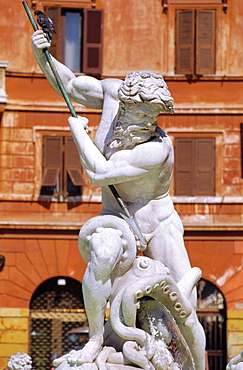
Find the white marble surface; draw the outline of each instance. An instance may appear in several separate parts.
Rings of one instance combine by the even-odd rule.
[[[67,360],[68,366],[92,364],[98,359],[106,342],[103,325],[106,306],[109,300],[111,307],[111,332],[115,333],[117,347],[122,347],[115,353],[122,353],[124,358],[144,369],[178,369],[177,363],[168,365],[169,359],[162,365],[157,352],[147,346],[149,334],[136,327],[136,314],[140,304],[139,300],[133,305],[128,306],[120,291],[132,302],[138,294],[156,290],[155,287],[165,283],[167,293],[162,292],[159,297],[171,311],[189,347],[197,370],[204,370],[204,352],[205,340],[203,331],[197,319],[195,311],[196,301],[195,283],[198,277],[198,271],[191,268],[183,240],[183,229],[181,221],[174,208],[169,192],[174,160],[172,141],[157,125],[157,118],[160,112],[173,113],[173,99],[162,77],[150,71],[139,71],[130,73],[123,81],[116,79],[99,80],[89,76],[75,76],[67,67],[53,59],[65,88],[71,100],[91,108],[102,109],[102,117],[93,143],[87,132],[87,118],[69,118],[70,129],[78,149],[81,163],[93,185],[102,187],[102,198],[103,210],[100,216],[88,221],[81,230],[79,238],[79,246],[81,254],[88,265],[82,282],[85,306],[90,328],[90,340],[82,350],[74,351],[54,361],[59,370]],[[50,46],[42,31],[36,31],[32,37],[34,56],[53,87],[59,94],[59,89],[43,53],[42,49]],[[137,251],[141,250],[141,241],[133,233],[121,215],[123,211],[113,196],[109,185],[115,186],[132,218],[135,218],[146,244],[143,261],[135,259]],[[99,365],[99,369],[108,369],[110,361],[108,356],[103,365]],[[154,273],[165,280],[154,281]],[[135,278],[141,273],[141,280]],[[135,285],[129,286],[131,280]]]

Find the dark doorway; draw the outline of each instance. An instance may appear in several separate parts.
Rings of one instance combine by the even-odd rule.
[[[59,276],[54,278],[49,279],[44,282],[37,288],[32,297],[30,305],[30,354],[32,358],[33,369],[44,370],[51,370],[53,359],[58,358],[76,347],[86,343],[88,339],[87,319],[84,307],[81,283],[71,278]]]
[[[209,366],[209,370],[225,370],[226,366],[227,357],[226,334],[226,311],[225,300],[222,293],[220,291],[216,286],[207,280],[201,279],[198,284],[197,289],[198,296],[197,305],[197,315],[204,329],[206,337],[206,348]]]

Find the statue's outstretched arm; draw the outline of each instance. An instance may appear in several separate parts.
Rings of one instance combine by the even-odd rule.
[[[53,62],[59,74],[65,89],[68,94],[70,99],[83,105],[87,107],[101,109],[103,105],[103,92],[102,85],[100,81],[92,77],[88,76],[82,76],[76,77],[71,70],[61,63],[52,57]],[[50,47],[50,43],[45,36],[42,30],[38,30],[32,34],[32,46],[35,57],[40,67],[52,86],[56,92],[60,94],[60,91],[55,78],[52,72],[44,54],[43,49]]]

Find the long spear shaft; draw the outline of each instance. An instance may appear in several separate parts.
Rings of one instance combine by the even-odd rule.
[[[62,95],[65,100],[68,107],[72,116],[76,118],[77,118],[77,115],[71,102],[67,94],[59,75],[53,62],[49,52],[47,48],[46,47],[43,51],[55,78]],[[26,1],[23,1],[22,3],[25,9],[33,28],[35,32],[36,31],[38,30],[38,27]]]
[[[123,201],[119,195],[114,185],[109,185],[109,187],[116,200],[122,209],[125,215],[121,213],[121,215],[127,222],[133,230],[140,240],[143,246],[145,246],[146,242],[142,234],[134,217],[130,213],[128,209]],[[69,109],[72,116],[76,118],[78,117],[71,102],[67,93],[61,80],[58,72],[54,64],[50,54],[47,48],[43,49],[44,54],[55,78],[62,95]],[[28,5],[27,1],[22,1],[22,3],[34,30],[34,31],[38,31],[38,27]]]

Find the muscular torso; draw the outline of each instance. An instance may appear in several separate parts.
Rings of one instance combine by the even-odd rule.
[[[107,160],[113,161],[114,171],[108,173],[103,178],[102,171],[100,175],[102,190],[102,201],[104,209],[108,212],[121,212],[121,209],[108,186],[106,178],[110,178],[111,182],[110,185],[114,184],[115,187],[123,201],[127,204],[131,214],[136,214],[138,219],[144,224],[142,220],[149,214],[153,224],[166,218],[173,212],[173,206],[168,198],[168,194],[174,160],[172,144],[170,138],[161,133],[161,136],[152,138],[147,142],[138,144],[135,149],[129,149],[133,152],[132,159],[128,149],[111,149],[109,144],[114,135],[114,129],[116,122],[119,109],[119,102],[117,94],[121,81],[115,80],[107,82],[102,80],[103,96],[103,109],[102,118],[97,131],[94,142],[97,147]],[[116,169],[124,165],[123,176]],[[121,181],[113,180],[112,177],[120,176]],[[147,167],[147,159],[152,158],[154,159]],[[169,203],[169,207],[161,206],[161,203]],[[95,183],[99,186],[99,180]],[[128,160],[129,166],[126,166]],[[142,159],[137,161],[138,158]]]
[[[173,150],[171,140],[167,137],[159,139],[155,139],[157,145],[165,146],[167,147],[168,155],[166,159],[158,166],[149,170],[147,173],[145,173],[130,181],[123,182],[116,184],[116,188],[120,195],[123,200],[128,203],[139,204],[142,206],[148,203],[152,199],[168,194],[169,186],[171,181],[171,177],[173,165]],[[103,193],[103,203],[106,207],[110,200],[110,191],[104,186]],[[143,144],[137,144],[140,145],[145,145]],[[153,141],[151,139],[151,144]]]
[[[168,198],[168,193],[171,180],[174,159],[172,143],[169,137],[165,135],[164,137],[151,139],[150,142],[156,141],[155,150],[158,144],[164,147],[167,153],[167,157],[159,165],[151,169],[146,173],[142,175],[125,182],[117,183],[115,187],[123,201],[126,203],[131,213],[134,214],[138,213],[139,218],[139,210],[143,209],[141,213],[145,215],[153,213],[154,219],[166,218],[172,212],[173,208],[171,201],[169,200],[170,206],[165,215],[164,207],[160,207],[158,203],[165,202],[169,202],[160,199]],[[121,82],[120,80],[114,80],[112,85],[103,82],[104,97],[102,118],[95,138],[95,144],[106,158],[110,159],[116,150],[110,148],[108,144],[111,141],[119,107],[119,102],[117,96],[117,92]],[[102,191],[102,201],[104,209],[108,211],[113,211],[120,212],[121,208],[116,201],[108,186],[103,186]],[[159,216],[159,208],[161,208],[162,216]],[[155,202],[150,201],[155,200]]]
[[[141,176],[130,181],[122,182],[115,185],[115,187],[123,201],[125,202],[131,215],[135,215],[142,232],[150,234],[159,224],[159,223],[171,216],[174,211],[174,207],[170,197],[168,194],[170,185],[173,165],[173,150],[171,141],[167,136],[160,140],[160,145],[167,146],[168,150],[168,155],[164,162],[154,169],[151,170]],[[103,206],[106,212],[121,212],[121,208],[114,198],[109,187],[105,186],[103,187],[102,200]]]

